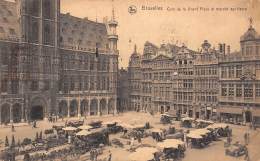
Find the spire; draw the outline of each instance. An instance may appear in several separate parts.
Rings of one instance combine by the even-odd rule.
[[[249,19],[250,28],[252,28],[253,24],[253,18],[251,16]]]
[[[114,5],[114,0],[112,0],[112,19],[110,20],[114,21],[115,20],[115,16]]]
[[[134,48],[134,53],[137,53],[137,45],[135,43]]]

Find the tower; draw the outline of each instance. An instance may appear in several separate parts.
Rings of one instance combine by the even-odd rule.
[[[59,34],[60,0],[17,0],[17,4],[20,10],[19,17],[21,26],[20,33],[20,47],[21,51],[19,56],[21,60],[20,66],[21,76],[21,92],[24,96],[25,112],[28,116],[25,116],[29,119],[39,119],[46,118],[51,113],[55,113],[56,91],[56,87],[58,79],[59,47]]]
[[[109,42],[109,46],[110,52],[111,50],[114,54],[119,52],[117,52],[117,45],[118,37],[116,29],[118,25],[118,23],[115,19],[114,7],[113,6],[112,12],[112,16],[110,21],[108,22],[109,32],[108,38]]]

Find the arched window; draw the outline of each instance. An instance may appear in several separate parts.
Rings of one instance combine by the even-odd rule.
[[[32,36],[32,42],[37,43],[38,43],[39,30],[38,29],[39,25],[38,27],[38,22],[36,21],[34,21],[32,27],[31,38]]]
[[[39,16],[40,6],[39,0],[34,0],[32,1],[31,10],[31,14],[34,16],[38,17]]]
[[[50,37],[51,36],[50,33],[50,25],[48,24],[47,23],[44,27],[44,43],[46,44],[50,44],[51,43],[50,40],[51,40]]]
[[[51,6],[52,8],[51,4],[51,0],[44,0],[44,5],[43,3],[44,9],[43,7],[44,13],[44,18],[49,19],[51,19]]]

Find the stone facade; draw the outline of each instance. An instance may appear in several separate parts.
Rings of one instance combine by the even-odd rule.
[[[132,110],[129,105],[129,86],[128,71],[126,69],[122,68],[121,68],[118,73],[118,85],[117,89],[118,97],[117,104],[118,102],[117,108],[119,112],[130,111]]]
[[[92,21],[71,16],[70,14],[60,14],[60,0],[18,0],[14,2],[1,1],[0,24],[0,74],[1,78],[0,113],[2,123],[11,122],[19,122],[27,120],[40,119],[46,118],[51,115],[68,116],[102,115],[116,112],[117,90],[118,55],[117,44],[118,37],[116,33],[117,22],[115,20],[114,15],[106,24]]]
[[[193,51],[184,46],[180,47],[172,44],[163,44],[159,47],[149,42],[145,43],[143,55],[139,54],[135,51],[132,55],[129,62],[130,100],[131,106],[139,110],[144,111],[171,112],[177,115],[185,114],[191,117],[207,119],[214,119],[218,118],[226,121],[235,122],[253,122],[260,124],[260,104],[259,106],[260,88],[259,67],[260,61],[259,57],[260,51],[260,37],[251,24],[247,32],[240,38],[241,51],[230,53],[230,46],[225,47],[225,44],[220,44],[218,49],[215,49],[206,39],[202,44],[198,52]]]
[[[260,73],[260,37],[251,24],[246,32],[246,33],[241,36],[240,40],[240,44],[241,48],[240,52],[235,53],[227,54],[219,59],[219,79],[220,83],[219,90],[219,112],[222,119],[232,118],[232,121],[254,122],[260,124]]]

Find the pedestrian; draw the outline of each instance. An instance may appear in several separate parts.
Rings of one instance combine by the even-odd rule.
[[[231,144],[231,137],[229,136],[228,135],[227,140],[228,146],[232,145]]]
[[[247,144],[249,144],[250,140],[250,134],[251,133],[247,132]]]
[[[248,141],[247,136],[248,136],[247,133],[247,131],[244,135],[244,136],[245,145],[249,144],[246,142]]]
[[[250,161],[248,151],[248,149],[245,145],[245,159],[244,157],[245,161]]]
[[[123,132],[124,137],[125,136],[127,132],[127,129],[124,129]]]
[[[13,124],[12,123],[11,130],[13,132],[15,132],[15,129]]]
[[[98,150],[96,148],[94,151],[94,155],[95,161],[97,161],[98,154]]]
[[[184,138],[186,145],[187,149],[189,145],[189,141],[187,137],[187,134],[184,134]]]
[[[131,138],[130,149],[132,149],[134,145],[134,137]]]
[[[36,124],[36,119],[34,122],[34,127],[35,129],[37,125]]]
[[[141,138],[138,134],[138,143],[142,144],[141,143]]]
[[[110,150],[109,151],[108,161],[111,161],[112,159],[112,154]]]
[[[90,160],[93,161],[94,161],[94,157],[93,150],[92,148],[90,151]]]

